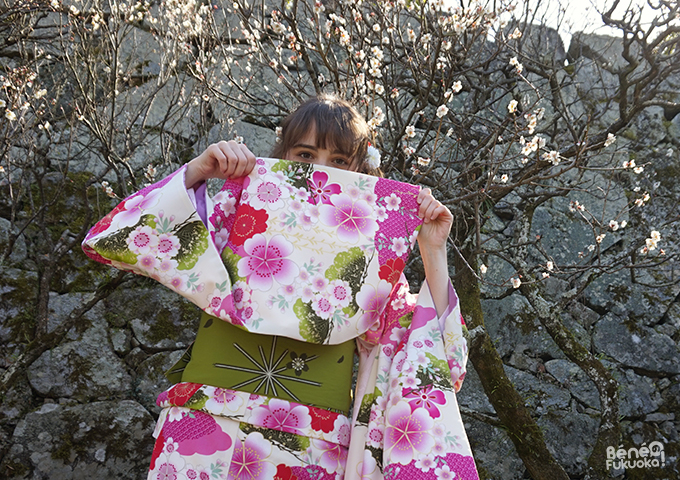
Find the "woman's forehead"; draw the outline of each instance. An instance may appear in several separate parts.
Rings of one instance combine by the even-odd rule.
[[[330,134],[327,133],[324,138],[319,139],[316,130],[316,126],[311,126],[308,130],[296,143],[296,146],[304,145],[314,147],[318,149],[327,149],[335,153],[339,153],[348,154],[348,152],[343,151],[333,140]],[[322,143],[318,141],[322,139]]]

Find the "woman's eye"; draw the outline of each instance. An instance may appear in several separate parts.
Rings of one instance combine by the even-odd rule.
[[[349,167],[350,163],[348,159],[344,158],[335,158],[333,161],[334,164],[341,167]]]

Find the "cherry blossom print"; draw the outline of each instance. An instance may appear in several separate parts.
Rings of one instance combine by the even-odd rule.
[[[398,311],[402,310],[404,307],[406,302],[405,298],[401,297],[397,297],[392,301],[391,305],[393,310]]]
[[[252,182],[248,188],[248,193],[250,194],[249,201],[252,206],[257,209],[261,209],[266,208],[272,210],[277,210],[281,208],[285,205],[283,198],[284,194],[281,183],[281,179],[274,175],[269,174],[262,177],[261,181]]]
[[[141,225],[129,234],[126,240],[129,249],[134,253],[140,255],[145,255],[150,253],[154,253],[158,244],[159,238],[154,229],[147,225]]]
[[[341,187],[337,184],[329,184],[328,181],[329,177],[327,173],[322,171],[316,171],[312,174],[312,178],[307,180],[308,184],[310,188],[311,200],[312,203],[318,205],[322,203],[327,204],[331,203],[330,199],[331,195],[335,195],[341,193]]]
[[[331,197],[331,204],[327,204],[321,205],[320,210],[321,214],[320,219],[326,225],[332,227],[337,227],[336,233],[341,241],[353,244],[357,243],[361,234],[368,238],[372,239],[378,228],[377,222],[372,217],[372,208],[363,200],[355,200],[345,193],[342,193]]]
[[[237,442],[233,454],[228,476],[228,480],[268,480],[273,478],[277,470],[276,466],[266,459],[271,455],[272,449],[271,443],[265,439],[262,434],[257,431],[248,435],[244,442]]]
[[[402,272],[405,267],[405,263],[404,260],[400,258],[394,259],[388,259],[385,264],[380,267],[378,275],[382,279],[388,282],[394,286],[399,280]]]
[[[392,288],[391,284],[381,279],[377,287],[369,284],[364,284],[359,292],[356,296],[356,301],[359,307],[364,311],[359,322],[359,329],[364,331],[376,323],[384,310],[389,298]]]
[[[221,290],[215,289],[212,294],[208,296],[208,308],[212,311],[215,316],[221,308],[223,299]]]
[[[213,201],[217,208],[219,208],[221,213],[225,218],[231,215],[236,212],[236,207],[237,199],[231,195],[231,193],[227,191],[220,191],[213,197]]]
[[[267,405],[262,405],[254,409],[251,414],[249,421],[256,425],[281,431],[297,434],[304,434],[304,429],[308,428],[311,424],[311,419],[306,406],[299,405],[291,406],[290,402],[280,399],[272,398]]]
[[[312,286],[317,290],[315,291],[323,291],[327,288],[328,284],[328,280],[322,275],[316,275],[312,278],[311,282]]]
[[[238,310],[237,315],[243,322],[248,323],[255,319],[259,318],[258,307],[258,303],[250,301],[243,309]]]
[[[383,446],[384,436],[384,426],[374,426],[369,429],[367,436],[370,445],[376,448],[380,448]]]
[[[157,254],[160,258],[169,257],[173,257],[177,255],[179,251],[180,245],[179,238],[174,235],[163,233],[158,236],[158,241],[156,249]]]
[[[435,469],[435,473],[437,477],[437,480],[453,480],[457,477],[456,472],[451,471],[449,465],[443,465]]]
[[[183,382],[175,385],[167,391],[168,401],[175,406],[182,406],[200,389],[202,385],[195,383]]]
[[[361,197],[364,200],[370,205],[374,205],[377,200],[377,196],[375,193],[368,191],[370,192],[364,192]]]
[[[401,384],[405,389],[410,390],[417,388],[421,384],[421,380],[414,374],[410,374],[406,376],[400,377]]]
[[[336,419],[339,415],[336,413],[326,410],[314,407],[309,407],[309,413],[311,417],[311,426],[314,430],[318,430],[322,431],[326,433],[330,433],[334,428],[334,424]]]
[[[179,449],[179,443],[175,442],[173,438],[168,438],[165,442],[163,449],[163,452],[167,454],[171,454]]]
[[[428,472],[432,469],[436,468],[437,462],[433,455],[425,455],[416,460],[415,466],[424,472]]]
[[[175,451],[174,453],[168,454],[163,451],[156,460],[154,469],[149,474],[149,478],[153,480],[183,480],[185,477],[182,471],[184,470],[186,463],[182,455]]]
[[[296,199],[302,202],[305,202],[309,201],[310,196],[309,192],[305,189],[304,188],[300,188],[295,191],[295,195],[294,195]]]
[[[263,234],[257,234],[244,242],[244,257],[239,260],[237,266],[239,276],[247,277],[249,285],[254,289],[264,291],[270,290],[274,279],[281,284],[288,284],[293,283],[299,271],[297,265],[287,257],[293,253],[294,246],[281,235],[276,235],[268,240]]]
[[[296,213],[294,214],[299,214],[304,210],[304,206],[302,202],[298,200],[294,200],[290,202],[289,207],[290,211]]]
[[[237,413],[244,403],[243,398],[235,392],[231,390],[217,387],[210,387],[206,387],[204,392],[209,398],[206,402],[206,409],[216,412],[222,412],[226,411],[232,413]]]
[[[316,294],[312,301],[312,307],[315,313],[320,317],[324,319],[327,319],[331,317],[335,310],[335,306],[331,302],[329,298],[326,295]]]
[[[418,409],[412,412],[408,403],[401,401],[393,406],[387,411],[386,418],[385,443],[385,455],[392,461],[405,465],[411,462],[418,453],[428,454],[435,442],[429,432],[433,425],[433,421],[424,409]]]
[[[284,285],[278,289],[278,293],[283,297],[285,298],[287,302],[291,302],[295,300],[295,296],[297,292],[297,291],[296,287],[292,284],[288,285]]]
[[[188,282],[189,280],[189,276],[185,274],[180,274],[176,273],[169,282],[168,286],[178,292],[186,292],[189,288]]]
[[[175,406],[173,406],[168,409],[167,414],[167,421],[169,422],[180,421],[188,411],[186,408]]]
[[[383,206],[377,206],[375,211],[376,213],[376,218],[378,222],[382,222],[386,220],[387,220],[388,216],[386,208]]]
[[[346,193],[353,199],[358,199],[361,195],[361,190],[358,186],[354,185],[348,185],[345,190]]]
[[[390,249],[394,252],[397,257],[400,257],[404,255],[408,252],[409,244],[404,237],[395,237],[391,239],[392,243]]]
[[[444,392],[435,388],[431,385],[428,385],[423,388],[418,390],[413,390],[404,396],[413,410],[420,408],[426,409],[431,418],[438,418],[441,414],[437,405],[442,406],[446,404],[446,398]]]
[[[298,293],[299,295],[301,300],[305,303],[312,301],[315,297],[316,294],[313,287],[310,285],[303,285],[298,289]]]
[[[186,474],[187,479],[192,480],[210,480],[211,476],[211,471],[205,467],[202,466],[196,467],[193,466],[188,464]]]
[[[249,304],[251,296],[251,291],[247,284],[242,281],[237,281],[232,287],[232,298],[234,305],[235,309],[243,309],[245,305]]]
[[[340,445],[345,446],[349,446],[350,440],[351,428],[348,417],[343,416],[339,415],[336,419],[334,426],[334,433],[332,436],[332,441]]]
[[[314,449],[321,453],[319,459],[319,463],[329,474],[336,473],[342,478],[347,459],[347,449],[339,445],[322,440],[312,438],[311,442]]]
[[[161,198],[161,193],[160,189],[154,189],[146,195],[141,194],[132,197],[124,202],[124,210],[119,212],[115,217],[115,220],[119,229],[136,225],[139,221],[143,212],[148,214],[148,210],[157,205]]]
[[[397,195],[394,192],[387,197],[384,198],[385,204],[386,209],[389,211],[395,211],[399,209],[401,202],[401,198]]]
[[[137,264],[135,265],[148,274],[153,273],[159,265],[160,263],[155,255],[151,254],[147,254],[138,258]]]
[[[247,204],[243,204],[238,207],[236,214],[236,218],[229,239],[232,245],[237,246],[243,245],[245,241],[253,237],[255,234],[264,233],[267,228],[267,221],[269,217],[265,210],[257,210]]]
[[[338,279],[330,282],[327,288],[329,302],[336,307],[343,308],[348,306],[351,300],[352,296],[351,288],[348,282]]]
[[[213,233],[213,241],[218,252],[222,252],[227,243],[229,239],[230,234],[229,230],[225,229],[219,229]]]

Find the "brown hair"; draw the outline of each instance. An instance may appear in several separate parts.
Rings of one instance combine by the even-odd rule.
[[[316,147],[326,149],[336,149],[348,156],[352,163],[352,170],[377,176],[382,176],[380,169],[370,169],[366,162],[366,154],[369,141],[370,130],[365,120],[350,103],[334,95],[326,94],[322,94],[310,98],[302,104],[281,123],[282,130],[279,141],[274,147],[270,156],[274,158],[284,158],[300,139],[304,137],[311,128],[315,127],[316,133]]]

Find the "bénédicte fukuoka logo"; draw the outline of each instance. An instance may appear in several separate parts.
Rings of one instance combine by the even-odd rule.
[[[612,468],[616,470],[624,469],[643,468],[651,468],[662,467],[665,463],[664,444],[658,441],[650,442],[648,448],[644,442],[639,448],[633,447],[627,450],[623,448],[623,444],[619,446],[618,450],[611,446],[607,447],[606,452],[607,456],[606,467],[608,469]]]

